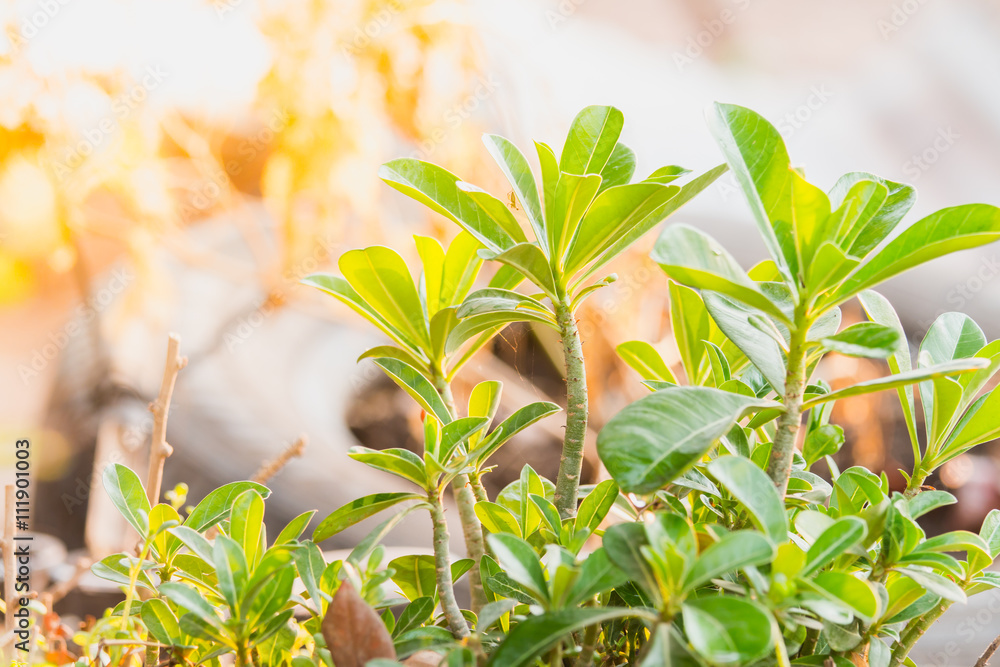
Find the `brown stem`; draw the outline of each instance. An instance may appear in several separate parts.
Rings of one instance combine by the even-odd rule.
[[[993,655],[1000,647],[1000,636],[997,636],[986,649],[979,659],[976,662],[974,667],[987,667],[989,662]]]
[[[302,434],[277,457],[270,461],[264,463],[251,478],[251,481],[261,484],[264,484],[280,471],[285,465],[294,458],[301,457],[308,441],[306,434]]]
[[[172,454],[172,448],[166,441],[167,422],[171,398],[178,373],[187,364],[187,359],[179,355],[180,337],[174,333],[169,333],[168,344],[164,373],[158,397],[149,407],[154,417],[154,422],[149,461],[149,471],[147,477],[147,492],[150,505],[156,505],[159,501],[165,459]]]

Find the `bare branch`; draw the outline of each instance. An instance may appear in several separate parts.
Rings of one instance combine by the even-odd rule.
[[[251,478],[251,480],[257,483],[264,484],[280,471],[290,460],[301,456],[308,441],[306,436],[302,434],[276,458],[263,464]]]
[[[168,346],[164,373],[159,393],[155,402],[150,405],[150,410],[154,416],[154,423],[149,461],[149,470],[147,478],[147,493],[150,504],[155,506],[159,501],[163,470],[165,459],[171,455],[173,450],[166,441],[166,430],[171,398],[178,373],[187,363],[187,359],[179,355],[180,336],[172,332],[168,338]]]

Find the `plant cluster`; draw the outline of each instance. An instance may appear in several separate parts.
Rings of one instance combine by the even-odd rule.
[[[142,537],[139,554],[108,557],[93,569],[125,587],[127,598],[103,620],[123,642],[99,647],[113,662],[142,642],[150,665],[166,656],[181,665],[212,664],[230,652],[240,665],[296,667],[394,664],[591,665],[913,665],[907,653],[949,605],[1000,585],[1000,575],[986,569],[1000,553],[1000,510],[992,510],[978,534],[959,530],[927,538],[917,519],[956,498],[925,486],[928,475],[957,455],[1000,435],[1000,389],[984,391],[1000,367],[1000,341],[989,342],[974,321],[959,312],[940,316],[913,354],[892,306],[874,287],[933,258],[1000,239],[1000,209],[982,204],[944,209],[895,232],[915,200],[914,188],[866,173],[847,173],[826,193],[793,168],[777,129],[749,109],[719,104],[708,120],[727,163],[691,179],[686,169],[668,165],[634,182],[635,154],[619,140],[623,115],[612,107],[588,107],[575,118],[561,152],[536,142],[540,179],[517,147],[499,136],[484,141],[514,191],[515,207],[435,165],[408,158],[389,162],[380,173],[384,181],[462,227],[447,249],[431,238],[417,237],[419,276],[389,247],[348,251],[339,261],[340,275],[313,275],[305,280],[354,308],[392,340],[365,353],[423,409],[423,451],[351,449],[351,458],[412,483],[410,493],[375,493],[338,508],[303,540],[312,512],[293,520],[269,546],[262,523],[267,488],[245,481],[214,491],[183,519],[172,505],[150,505],[136,475],[119,465],[109,468],[104,481],[114,502]],[[598,453],[611,478],[594,486],[579,485],[589,393],[576,313],[586,298],[615,279],[601,274],[608,263],[728,170],[740,184],[771,258],[745,272],[721,245],[698,229],[676,223],[662,230],[651,255],[671,280],[669,310],[683,378],[645,341],[624,341],[617,350],[653,392],[623,409],[599,432]],[[450,384],[474,353],[512,321],[551,327],[562,337],[567,389],[565,440],[556,481],[547,480],[528,467],[492,500],[481,482],[493,454],[516,433],[560,410],[554,403],[531,403],[495,425],[501,383],[481,382],[459,407]],[[904,493],[891,491],[887,475],[856,466],[840,471],[831,457],[845,444],[844,430],[829,421],[835,400],[894,388],[898,394],[915,458]],[[379,541],[410,513],[427,510],[433,521],[433,553],[385,561]],[[886,360],[891,375],[834,390],[814,375],[828,353]],[[392,507],[394,511],[344,559],[328,563],[316,543]],[[451,562],[445,505],[448,492],[455,498],[469,558]],[[868,320],[842,328],[840,307],[856,297]],[[454,581],[468,573],[472,607],[460,607]],[[500,264],[485,288],[474,289],[484,262]],[[829,465],[828,479],[810,471],[822,459]]]

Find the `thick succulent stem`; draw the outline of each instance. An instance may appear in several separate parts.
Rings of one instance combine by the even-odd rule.
[[[436,579],[442,611],[454,636],[459,639],[470,636],[470,630],[455,597],[451,568],[449,545],[450,539],[442,501],[438,494],[431,492],[428,497],[433,525],[433,546],[435,565]]]
[[[809,325],[803,323],[798,309],[796,315],[796,326],[791,332],[787,361],[787,371],[784,395],[784,409],[778,420],[767,472],[780,494],[785,495],[791,470],[797,437],[801,423],[803,396],[807,378],[806,337]]]
[[[576,663],[577,667],[592,667],[594,657],[601,628],[600,624],[594,624],[587,627],[584,631],[581,652]]]
[[[578,492],[581,477],[588,418],[588,396],[585,364],[580,335],[573,313],[568,303],[561,301],[556,304],[557,322],[561,336],[566,370],[567,396],[567,411],[564,441],[554,496],[554,503],[563,519],[576,516]]]
[[[912,620],[904,629],[897,644],[892,653],[889,667],[897,667],[902,664],[915,644],[931,625],[936,622],[952,603],[943,600],[938,605],[923,615]]]
[[[481,609],[487,602],[481,579],[480,564],[482,557],[485,553],[485,543],[482,525],[475,512],[476,497],[475,488],[467,475],[460,475],[451,483],[458,510],[468,557],[476,562],[469,573],[471,604],[473,612],[478,614]],[[435,385],[446,406],[453,417],[457,416],[454,401],[450,387],[441,374],[435,374]]]

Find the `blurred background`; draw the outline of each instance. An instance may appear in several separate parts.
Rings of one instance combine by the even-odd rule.
[[[630,0],[468,0],[4,0],[0,10],[0,425],[4,442],[29,437],[36,485],[35,529],[54,536],[52,577],[66,578],[76,554],[117,551],[124,534],[93,485],[93,473],[116,461],[144,470],[153,419],[147,408],[160,386],[168,331],[178,331],[189,363],[178,378],[169,424],[165,489],[184,481],[195,499],[217,484],[247,477],[304,433],[309,446],[273,479],[268,519],[278,524],[313,506],[323,515],[351,498],[397,485],[346,459],[349,446],[415,446],[416,407],[356,356],[381,340],[365,322],[329,298],[296,283],[302,275],[335,268],[336,257],[349,248],[386,243],[413,261],[415,232],[449,240],[456,228],[385,187],[376,176],[378,164],[402,154],[433,161],[494,192],[505,186],[478,138],[485,131],[503,134],[525,149],[534,138],[560,147],[572,117],[586,104],[614,104],[626,113],[623,140],[636,150],[639,174],[669,163],[704,171],[722,160],[703,123],[704,108],[716,99],[751,106],[773,121],[812,181],[827,188],[844,172],[862,170],[917,185],[919,196],[911,221],[945,206],[974,202],[1000,203],[1000,4],[989,0]],[[652,341],[671,359],[665,277],[646,257],[652,235],[614,267],[621,279],[590,301],[582,322],[592,387],[593,431],[644,390],[613,354],[614,345],[633,338]],[[990,340],[1000,335],[1000,246],[944,258],[884,286],[915,341],[942,311],[960,310],[977,319]],[[511,327],[459,377],[467,388],[486,376],[505,380],[508,412],[530,400],[564,400],[562,379],[548,332]],[[898,488],[909,451],[894,394],[842,401],[833,417],[849,434],[839,462],[885,469]],[[987,510],[1000,504],[1000,455],[994,443],[949,463],[932,483],[959,495],[959,507],[930,517],[932,525],[977,529]],[[725,177],[675,218],[710,231],[748,267],[765,253],[732,177]],[[976,610],[954,610],[918,648],[920,664],[970,664],[1000,627],[1000,596],[983,595]],[[495,491],[526,464],[554,476],[562,424],[552,418],[511,444],[489,482]],[[834,386],[885,373],[879,363],[838,357],[820,370]],[[424,526],[414,520],[390,538],[397,545],[423,544]],[[2,474],[12,476],[13,445],[0,448]],[[585,472],[592,481],[601,475],[592,447]],[[339,547],[359,538],[348,531]]]

